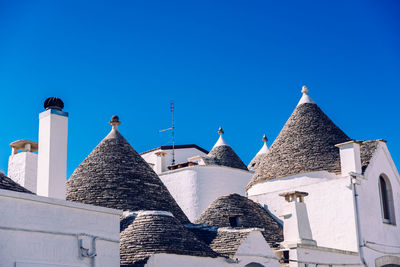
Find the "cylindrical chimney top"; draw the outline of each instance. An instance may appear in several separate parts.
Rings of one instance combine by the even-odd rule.
[[[46,110],[53,109],[60,110],[61,112],[64,107],[64,104],[62,100],[60,98],[54,97],[50,97],[46,99],[44,103],[44,107]]]

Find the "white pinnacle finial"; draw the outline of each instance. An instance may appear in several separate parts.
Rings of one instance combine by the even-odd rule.
[[[309,90],[308,90],[307,86],[303,85],[302,87],[302,91],[300,91],[304,94],[308,94]]]
[[[223,127],[219,127],[218,133],[220,136],[218,140],[214,146],[213,148],[216,147],[225,145],[229,146],[228,145],[224,139],[223,136],[224,132],[222,128]]]
[[[266,154],[267,153],[269,149],[267,145],[267,141],[268,141],[266,134],[265,133],[262,139],[262,140],[264,143],[264,144],[257,154],[255,155],[257,156],[262,154]]]
[[[302,88],[301,92],[303,93],[303,94],[297,106],[301,106],[299,105],[307,103],[315,104],[315,103],[308,94],[309,90],[308,90],[307,86],[303,85]]]

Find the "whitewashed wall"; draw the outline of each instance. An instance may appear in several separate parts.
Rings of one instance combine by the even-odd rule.
[[[305,201],[307,208],[313,238],[319,246],[327,247],[351,251],[357,251],[356,225],[355,221],[352,191],[349,186],[350,182],[349,178],[343,178],[339,176],[323,171],[304,174],[266,181],[252,186],[248,191],[248,197],[253,200],[267,206],[270,211],[276,216],[280,216],[285,206],[285,202],[284,198],[279,196],[280,193],[291,191],[301,191],[308,192],[309,196],[305,197]]]
[[[122,212],[116,210],[65,201],[5,190],[0,190],[0,267],[48,267],[52,266],[85,267],[119,267],[119,220]],[[85,234],[97,236],[96,245],[97,256],[94,263],[88,258],[80,258],[79,253],[77,234]],[[90,237],[80,236],[84,241],[84,246],[92,250]]]
[[[192,222],[217,198],[221,196],[236,193],[244,195],[246,186],[251,178],[251,173],[243,170],[222,166],[192,166],[162,173],[159,176],[179,205]]]
[[[150,257],[145,267],[174,267],[178,266],[203,267],[231,267],[243,267],[249,263],[257,263],[261,264],[266,267],[277,267],[281,266],[277,261],[273,262],[266,258],[250,256],[251,257],[243,257],[237,262],[232,259],[226,259],[221,257],[215,258],[203,257],[199,257],[182,255],[159,253],[161,254],[155,254]]]
[[[187,162],[189,157],[190,158],[196,156],[203,156],[207,154],[195,148],[183,148],[181,149],[175,149],[175,164],[180,163]],[[152,164],[156,164],[157,162],[157,156],[154,154],[161,151],[168,153],[165,157],[167,167],[168,166],[170,166],[172,162],[172,149],[163,150],[159,149],[141,155],[145,160],[147,162]]]
[[[260,231],[252,231],[247,237],[240,245],[234,257],[233,258],[238,260],[238,266],[244,266],[252,262],[261,264],[265,266],[272,267],[279,267],[281,266],[277,258],[263,236]]]
[[[395,253],[399,260],[400,258],[400,183],[399,175],[385,143],[381,141],[365,173],[365,180],[361,180],[361,185],[358,186],[360,219],[362,238],[366,241],[382,244],[382,245],[366,244],[374,249],[364,248],[365,257],[369,266],[375,266],[375,259],[384,255],[384,253],[380,253],[373,250],[373,249],[387,252],[387,254]],[[394,208],[396,219],[396,225],[384,223],[382,218],[380,198],[379,187],[379,176],[384,173],[390,181],[393,193],[394,203]],[[398,246],[396,248],[389,246]]]

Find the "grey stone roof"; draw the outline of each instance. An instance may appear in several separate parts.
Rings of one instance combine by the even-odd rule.
[[[18,184],[8,177],[6,176],[1,172],[0,173],[0,189],[2,189],[19,192],[34,194],[32,192]]]
[[[272,246],[276,246],[278,243],[283,241],[283,235],[282,226],[269,215],[267,211],[262,208],[259,204],[245,197],[235,194],[224,196],[222,196],[216,199],[200,216],[195,223],[200,224],[205,224],[211,226],[226,227],[230,227],[229,216],[239,216],[243,228],[263,228],[262,234],[268,243]]]
[[[222,146],[217,146],[212,149],[208,154],[207,156],[202,157],[203,160],[206,165],[219,165],[224,166],[241,169],[244,170],[248,170],[246,166],[239,157],[229,145],[220,145]]]
[[[129,211],[144,210],[156,210],[169,211],[183,223],[188,223],[189,221],[158,176],[136,151],[130,145],[117,130],[113,129],[96,147],[78,167],[71,176],[67,183],[67,200]]]
[[[362,171],[364,173],[369,164],[371,159],[372,159],[373,154],[376,150],[379,143],[379,141],[384,141],[382,140],[373,140],[371,141],[362,141],[361,145],[360,146],[360,155],[361,159]]]
[[[234,231],[218,231],[217,235],[210,244],[210,248],[222,255],[228,257],[233,257],[236,253],[241,243],[246,239],[250,232],[251,231],[243,231],[238,230]]]
[[[260,155],[256,155],[252,160],[247,167],[249,169],[247,170],[255,171],[258,167],[260,164],[262,160],[266,155],[267,154],[258,154]]]
[[[233,257],[236,253],[240,245],[247,237],[251,231],[248,231],[251,229],[226,229],[222,230],[215,227],[209,227],[201,225],[194,225],[187,228],[196,235],[198,239],[210,246],[210,248],[222,256],[227,257]]]
[[[331,121],[315,103],[305,103],[297,106],[270,148],[266,155],[262,159],[252,179],[247,187],[247,189],[253,185],[263,181],[302,173],[322,170],[334,173],[340,173],[340,164],[339,149],[334,145],[349,141],[349,137]]]
[[[183,226],[175,217],[162,215],[147,214],[149,215],[140,215],[131,219],[133,221],[121,232],[120,245],[121,266],[144,266],[149,258],[152,254],[161,253],[195,256],[208,257],[215,257],[220,256],[203,242],[198,240],[195,235]]]

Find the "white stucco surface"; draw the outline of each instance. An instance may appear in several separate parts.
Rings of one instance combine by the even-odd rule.
[[[178,266],[203,267],[243,267],[247,264],[252,262],[262,264],[266,267],[278,267],[281,265],[275,260],[261,257],[253,256],[243,256],[237,261],[230,259],[226,259],[221,257],[215,258],[204,257],[200,257],[181,255],[160,253],[153,255],[149,258],[145,267],[174,267]]]
[[[275,216],[279,217],[282,213],[286,205],[284,198],[279,196],[280,193],[291,191],[301,191],[310,193],[305,199],[312,235],[318,246],[327,247],[351,251],[357,251],[357,243],[352,191],[350,187],[350,179],[341,177],[327,172],[321,172],[307,173],[263,182],[255,185],[250,188],[247,193],[249,198],[266,206]]]
[[[5,190],[0,190],[0,209],[5,216],[0,216],[0,267],[38,267],[61,266],[92,267],[96,266],[113,267],[119,266],[119,222],[121,211],[44,197]],[[80,258],[78,239],[83,239],[83,246],[93,252],[92,239],[96,235],[96,251],[97,255],[94,259],[94,266],[91,258]]]
[[[220,196],[235,193],[242,195],[245,193],[245,188],[251,177],[251,173],[243,170],[222,166],[213,166],[193,166],[179,169],[162,173],[159,176],[179,205],[192,222],[216,199]]]
[[[22,186],[26,188],[32,192],[36,192],[37,184],[37,154],[30,152],[20,152],[9,157],[8,172],[7,176]]]
[[[240,245],[233,259],[238,259],[240,266],[244,266],[249,263],[254,262],[260,263],[265,266],[277,267],[281,266],[277,258],[274,254],[272,250],[259,230],[251,231],[247,237]]]

